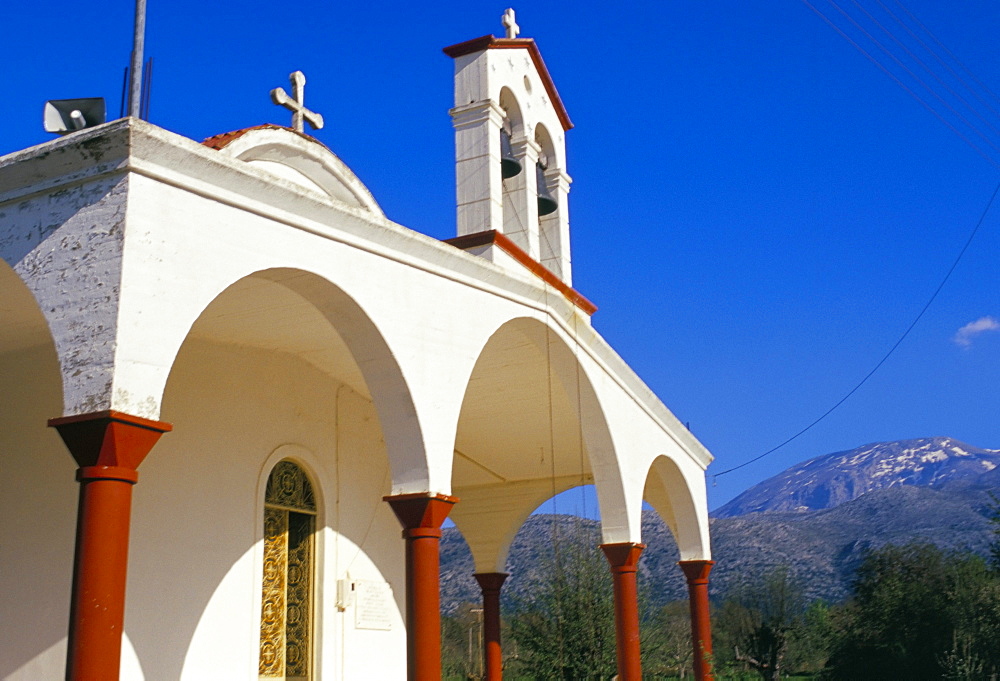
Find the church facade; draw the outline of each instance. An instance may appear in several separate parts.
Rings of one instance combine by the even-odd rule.
[[[358,178],[332,152],[304,132],[301,91],[286,99],[298,116],[292,128],[265,125],[196,142],[132,117],[89,128],[0,159],[0,486],[0,568],[8,590],[1,609],[0,678],[12,681],[50,679],[440,679],[437,545],[442,522],[450,516],[469,543],[484,594],[487,668],[493,679],[501,674],[498,599],[511,540],[530,513],[554,494],[585,483],[597,487],[604,550],[615,584],[620,679],[640,679],[635,574],[642,547],[640,512],[646,499],[674,531],[691,590],[698,677],[710,678],[707,579],[711,564],[704,471],[712,457],[591,326],[594,305],[572,288],[565,135],[572,125],[534,41],[518,37],[511,15],[506,38],[487,36],[445,49],[454,60],[458,237],[443,243],[390,221]]]

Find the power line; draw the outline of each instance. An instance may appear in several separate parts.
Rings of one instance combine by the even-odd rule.
[[[981,97],[979,93],[972,87],[930,46],[914,31],[888,7],[880,0],[876,0],[877,4],[918,43],[967,90],[971,93],[973,97],[989,110],[994,116],[1000,116],[1000,112]],[[983,89],[996,100],[1000,101],[992,91],[984,84],[942,43],[904,6],[897,0],[896,4],[935,42],[946,52],[959,67],[963,70]]]
[[[713,475],[713,480],[724,475],[742,468],[763,458],[792,442],[822,421],[839,407],[865,384],[882,366],[902,343],[924,315],[945,285],[968,249],[984,221],[1000,189],[999,183],[992,194],[975,226],[949,269],[926,303],[910,324],[898,339],[878,362],[855,386],[831,407],[819,417],[796,433],[775,447],[747,461],[719,473]]]
[[[826,23],[874,64],[878,68],[895,82],[941,122],[971,147],[988,162],[995,167],[1000,168],[1000,164],[973,142],[946,119],[876,58],[817,8],[807,0],[801,1],[821,18]],[[924,84],[924,88],[929,88]]]
[[[713,475],[713,480],[758,461],[786,446],[807,432],[830,415],[852,396],[885,364],[920,321],[948,281],[967,251],[983,223],[1000,190],[998,183],[974,227],[948,270],[923,307],[897,340],[867,374],[849,391],[821,415],[796,433],[776,446],[740,464]],[[993,158],[961,132],[879,60],[808,0],[802,0],[803,3],[947,127],[996,168],[1000,166]],[[943,99],[939,94],[833,0],[827,1],[867,38],[991,147],[1000,151],[986,135]],[[855,0],[851,0],[872,23],[885,33],[953,96],[992,130],[997,130],[963,97],[953,90],[928,66],[885,26]],[[958,82],[995,115],[996,110],[986,102],[929,46],[880,0],[876,0],[883,10],[955,77]],[[981,87],[995,99],[996,95],[984,84],[898,0],[893,1]]]
[[[876,26],[885,33],[914,61],[951,95],[964,105],[971,113],[996,134],[1000,134],[999,130],[977,110],[958,92],[945,82],[943,78],[931,68],[897,36],[856,0],[851,0],[854,5]],[[953,109],[939,96],[934,95],[970,127],[975,129],[973,125],[964,119],[958,112]],[[971,88],[959,77],[958,79],[962,86],[971,92]],[[908,28],[898,20],[893,13],[888,12],[904,29]],[[987,143],[996,150],[997,148],[979,131],[980,136],[987,140]],[[921,43],[933,56],[937,55],[923,43]],[[922,85],[929,90],[931,89],[925,82],[921,81]]]
[[[918,75],[905,65],[901,59],[894,54],[847,12],[834,0],[827,1],[869,40],[892,60],[931,95],[964,124],[980,137],[996,152],[1000,152],[1000,150],[990,139],[971,123]],[[872,18],[862,7],[862,12]],[[856,0],[852,0],[854,4],[860,7]],[[887,31],[895,41],[896,37]],[[882,26],[878,22],[874,21],[877,26]]]
[[[953,59],[957,65],[964,71],[986,92],[995,100],[1000,102],[1000,98],[986,85],[976,77],[974,73],[964,65],[950,49],[942,42],[907,8],[898,0],[894,2],[907,14],[909,18],[921,28],[924,32]]]

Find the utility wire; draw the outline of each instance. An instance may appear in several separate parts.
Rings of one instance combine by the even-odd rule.
[[[1000,116],[1000,112],[988,102],[971,86],[929,45],[909,26],[887,6],[880,0],[876,0],[877,4],[918,43],[967,90],[984,106],[995,116]],[[896,0],[896,4],[936,43],[945,51],[960,68],[964,71],[984,90],[996,100],[1000,101],[992,91],[985,85],[939,40],[904,6]]]
[[[982,225],[1000,189],[999,183],[991,195],[978,221],[942,280],[923,307],[898,339],[875,365],[850,391],[812,422],[776,446],[740,464],[713,475],[713,481],[723,475],[733,472],[758,461],[786,446],[810,430],[830,415],[859,390],[885,363],[894,353],[928,310],[959,264]],[[891,71],[808,0],[801,1],[908,93],[964,141],[994,166],[1000,167],[992,158],[964,135]],[[907,67],[833,0],[827,1],[880,49],[892,59],[979,135],[984,138],[991,147],[996,148],[984,135],[951,107],[926,83]],[[921,23],[897,0],[897,4],[978,83],[992,95],[991,91],[984,85]],[[865,10],[860,8],[872,21],[902,46],[897,38]],[[941,62],[940,58],[922,41],[917,40]],[[930,72],[926,65],[917,58],[918,63]],[[903,24],[895,15],[889,12],[898,23]],[[962,102],[972,109],[963,98]],[[966,88],[976,93],[963,82]],[[913,54],[904,48],[914,58]]]
[[[731,468],[713,475],[713,480],[724,475],[742,468],[757,461],[782,448],[804,434],[831,414],[864,385],[881,367],[902,343],[922,318],[950,278],[965,254],[984,221],[1000,189],[999,183],[994,190],[987,204],[975,226],[954,261],[942,280],[923,307],[899,338],[878,362],[850,391],[819,417],[783,442],[762,454]]]
[[[956,90],[949,86],[938,72],[925,62],[892,31],[856,0],[850,1],[875,26],[887,35],[915,62],[968,111],[994,133],[1000,134],[999,130],[974,106]],[[992,114],[991,119],[1000,116],[1000,112],[982,97],[942,56],[881,0],[874,1],[892,21],[899,26],[957,82],[960,89],[966,91]],[[958,119],[995,150],[998,150],[988,135],[968,120],[907,67],[837,5],[836,0],[827,0],[844,16],[911,76],[919,81],[921,85]],[[968,75],[996,101],[996,95],[984,84],[916,17],[898,0],[894,0],[897,7],[908,15],[913,22],[935,43]]]
[[[969,69],[958,59],[956,55],[933,34],[908,8],[904,6],[900,0],[895,0],[895,4],[903,10],[913,22],[917,24],[924,32],[954,60],[962,70],[966,73],[987,93],[995,100],[1000,102],[1000,98]]]
[[[991,195],[979,219],[952,264],[926,303],[897,340],[867,374],[847,393],[820,416],[793,435],[774,447],[740,464],[713,475],[713,480],[756,462],[786,446],[807,432],[830,415],[859,390],[886,363],[923,317],[948,281],[967,251],[983,223],[1000,189],[999,183]],[[925,108],[995,167],[1000,165],[956,128],[898,77],[808,0],[801,0],[804,4],[915,99]],[[828,0],[831,5],[845,17],[883,52],[891,58],[932,95],[940,101],[990,146],[998,149],[986,136],[953,108],[921,78],[907,67],[868,31],[856,21],[833,0]],[[987,125],[991,129],[997,129],[983,119],[968,102],[949,87],[890,31],[855,1],[851,0],[870,20],[898,44],[903,50]],[[964,87],[991,110],[996,111],[981,99],[936,53],[880,1],[876,0],[883,9],[958,79]],[[897,5],[958,63],[961,68],[992,96],[997,96],[978,80],[899,0],[895,0]]]
[[[945,118],[869,52],[845,32],[823,13],[807,0],[801,1],[825,22],[909,94],[941,122],[958,136],[994,167],[1000,168],[1000,163],[997,162],[947,120]]]
[[[834,0],[827,1],[871,42],[897,64],[908,75],[916,81],[932,96],[942,105],[982,139],[996,152],[1000,152],[999,148],[984,134],[953,107],[937,92],[918,75],[906,65],[881,42],[847,12]],[[876,26],[882,26],[875,21]],[[890,37],[896,38],[890,32]],[[862,12],[867,13],[862,7]],[[852,0],[856,6],[856,0]],[[869,13],[870,18],[874,20]]]
[[[933,78],[952,96],[964,105],[968,110],[994,133],[1000,134],[999,130],[985,117],[971,105],[967,99],[954,89],[887,27],[856,0],[851,0],[854,5],[877,27],[886,34],[914,61]],[[938,95],[934,95],[961,119],[966,124],[974,129],[973,125],[967,121]],[[959,78],[959,81],[964,88],[972,92],[968,85]],[[979,132],[980,136],[987,140],[988,144],[996,149],[986,136]],[[921,81],[925,88],[932,90],[925,82]],[[889,12],[890,17],[896,19],[895,15]],[[932,50],[931,55],[936,57]],[[903,24],[904,29],[908,28]],[[899,63],[899,59],[894,59]]]

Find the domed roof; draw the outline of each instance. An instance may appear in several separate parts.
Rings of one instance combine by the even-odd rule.
[[[204,140],[202,144],[234,158],[248,163],[301,188],[324,195],[338,202],[363,209],[381,217],[385,217],[371,193],[350,169],[327,147],[313,138],[288,128],[269,124],[217,135]]]

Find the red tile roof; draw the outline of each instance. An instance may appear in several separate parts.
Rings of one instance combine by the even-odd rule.
[[[273,124],[263,124],[225,133],[209,137],[201,142],[204,146],[218,150],[223,148],[233,141],[247,133],[256,130],[267,129],[286,130],[302,137],[312,142],[325,146],[323,143],[311,136],[296,131],[290,128]]]

